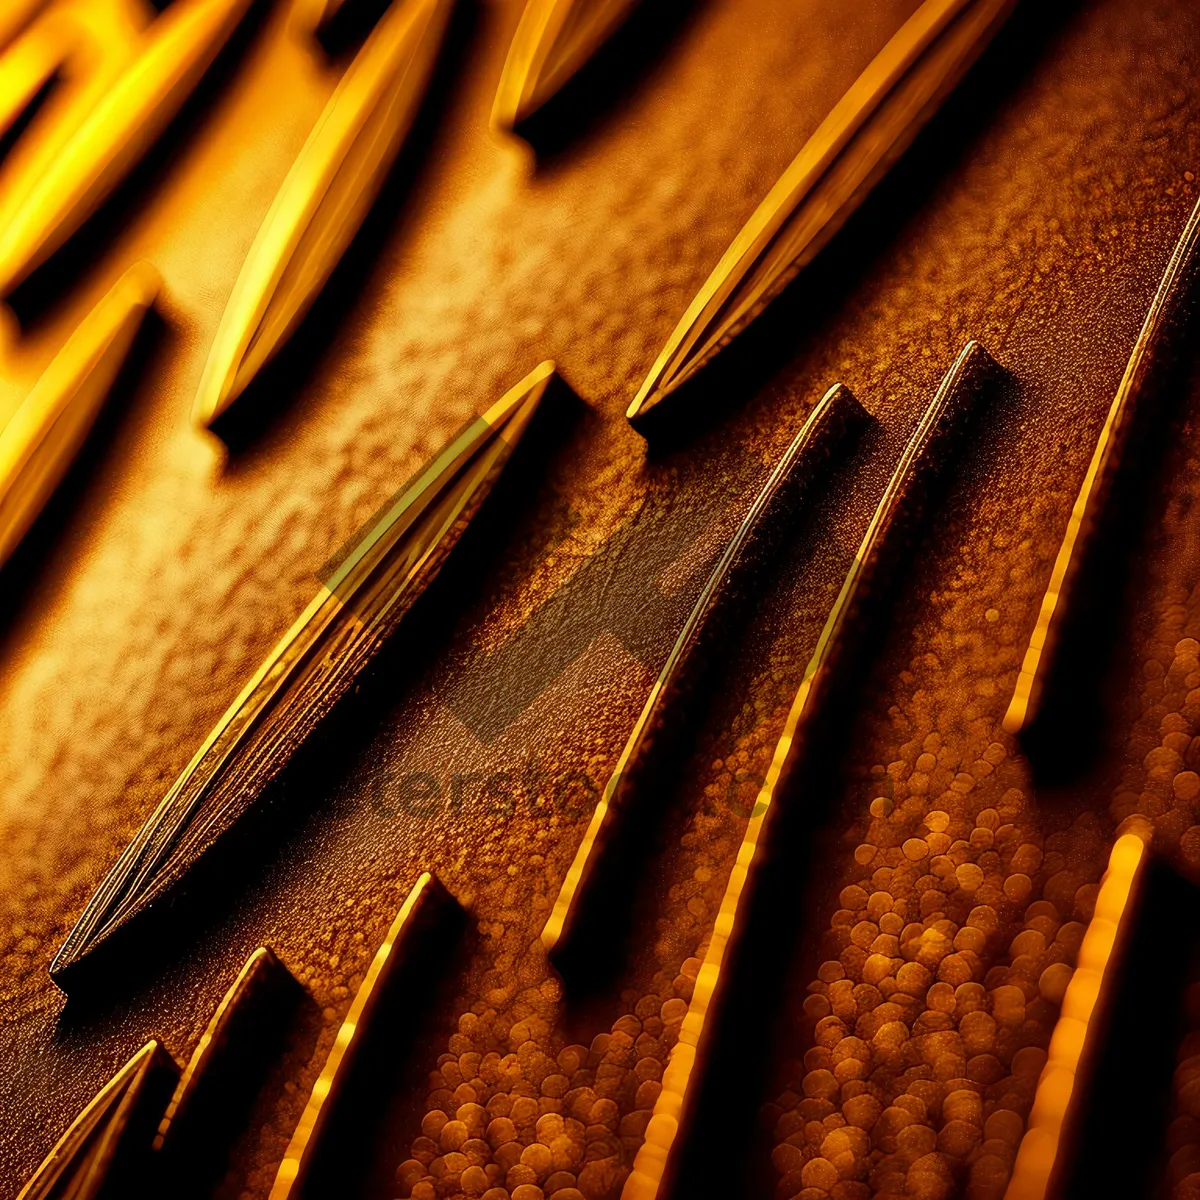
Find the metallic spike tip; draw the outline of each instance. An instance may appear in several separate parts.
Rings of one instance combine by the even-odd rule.
[[[945,378],[906,446],[878,505],[823,628],[789,712],[745,830],[739,852],[716,917],[713,932],[682,1026],[662,1079],[662,1089],[623,1193],[623,1200],[657,1200],[677,1176],[679,1157],[686,1138],[679,1135],[694,1111],[707,1044],[718,1035],[719,1010],[728,981],[728,963],[747,923],[747,913],[762,865],[769,818],[816,720],[840,675],[868,600],[879,596],[878,578],[888,569],[920,509],[932,478],[941,471],[983,386],[996,367],[979,343],[972,342],[964,349]]]
[[[213,1144],[225,1132],[220,1127],[230,1108],[236,1109],[246,1077],[258,1069],[262,1043],[268,1043],[304,994],[300,985],[269,948],[260,946],[249,958],[216,1008],[184,1069],[152,1141],[160,1164],[168,1162],[167,1172],[194,1174],[198,1160],[209,1163],[219,1151]],[[187,1183],[174,1174],[161,1182],[175,1195],[188,1191]]]
[[[98,888],[50,967],[52,977],[62,985],[96,949],[154,905],[257,801],[297,748],[347,692],[433,578],[492,489],[555,378],[553,363],[545,362],[517,384],[443,450],[350,548],[318,593],[251,678]]]
[[[153,1131],[178,1074],[178,1067],[157,1041],[151,1040],[121,1068],[72,1123],[18,1196],[18,1200],[112,1200],[131,1195],[144,1170]]]
[[[1194,208],[1172,254],[1146,316],[1121,381],[1111,403],[1059,547],[1003,723],[1006,732],[1022,736],[1026,751],[1036,752],[1036,740],[1028,736],[1045,715],[1041,704],[1048,680],[1054,673],[1065,624],[1069,620],[1073,590],[1096,546],[1096,530],[1124,458],[1123,451],[1154,368],[1162,357],[1183,302],[1193,286],[1200,266],[1200,202]]]
[[[130,350],[136,334],[160,287],[159,275],[144,262],[128,270],[79,325],[0,433],[0,564],[5,563],[61,481],[94,422]]]
[[[762,312],[840,228],[911,142],[984,48],[1015,5],[1015,0],[925,0],[857,79],[811,137],[735,238],[680,320],[626,413],[637,427]]]
[[[237,399],[295,329],[315,299],[366,216],[415,117],[443,39],[453,0],[395,0],[346,71],[282,184],[246,258],[225,309],[201,379],[193,409],[195,422],[210,427]]]
[[[616,30],[636,5],[637,0],[528,0],[509,50],[493,105],[492,122],[496,129],[512,131],[550,100]]]
[[[305,1188],[316,1160],[322,1154],[332,1118],[351,1081],[364,1038],[370,1034],[372,1021],[387,1021],[386,1008],[398,991],[426,985],[406,976],[405,965],[423,949],[419,943],[452,935],[456,917],[463,913],[457,903],[429,873],[422,874],[411,890],[375,955],[343,1021],[332,1048],[289,1143],[268,1200],[297,1200],[313,1191]]]
[[[840,444],[851,428],[870,419],[849,390],[839,383],[829,390],[816,406],[762,488],[715,567],[668,656],[598,802],[542,932],[542,942],[560,970],[570,973],[565,961],[575,946],[589,940],[582,928],[589,923],[586,911],[606,902],[596,885],[597,876],[606,873],[601,864],[614,849],[614,829],[622,808],[629,803],[650,748],[661,754],[663,726],[676,723],[695,659],[717,636],[731,598],[747,594],[747,579],[762,558],[760,544],[789,522],[797,507],[797,492],[807,492],[826,457]]]

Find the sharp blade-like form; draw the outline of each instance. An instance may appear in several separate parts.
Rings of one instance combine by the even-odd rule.
[[[266,658],[99,887],[50,967],[52,976],[61,982],[94,950],[153,904],[250,808],[293,753],[353,683],[436,573],[489,493],[555,376],[553,364],[547,361],[516,385],[440,453],[348,552],[315,597]]]
[[[356,1058],[374,1020],[387,1020],[386,1008],[398,991],[428,990],[430,985],[426,978],[405,978],[405,965],[426,949],[417,942],[452,936],[461,908],[430,873],[423,873],[414,885],[375,955],[343,1021],[335,1041],[292,1136],[269,1196],[271,1200],[296,1200],[303,1195],[315,1160],[321,1153],[330,1122],[354,1072]]]
[[[675,392],[764,309],[819,252],[908,146],[982,50],[1015,5],[1015,0],[925,0],[868,66],[817,129],[735,238],[676,326],[626,414],[638,426],[661,406],[683,404]]]
[[[497,128],[511,130],[527,119],[557,93],[626,18],[639,0],[528,0],[511,44],[494,101],[492,119]]]
[[[153,1132],[178,1073],[178,1067],[157,1041],[152,1040],[130,1059],[74,1121],[21,1192],[17,1200],[121,1200],[133,1193],[135,1179],[139,1182],[149,1155]]]
[[[49,81],[64,59],[66,50],[62,33],[47,21],[41,21],[27,31],[0,55],[0,137],[7,133],[39,92]]]
[[[1030,733],[1044,715],[1041,704],[1047,683],[1056,666],[1056,654],[1061,644],[1064,627],[1070,616],[1072,593],[1096,544],[1096,531],[1123,458],[1123,451],[1140,404],[1171,335],[1182,306],[1195,282],[1200,259],[1200,203],[1196,204],[1178,241],[1152,302],[1111,405],[1074,504],[1043,597],[1003,725],[1006,732],[1023,735],[1028,745]]]
[[[749,575],[762,556],[757,547],[795,514],[799,494],[808,488],[819,467],[852,426],[864,423],[868,417],[848,389],[839,384],[830,389],[817,405],[765,483],[704,586],[652,689],[600,798],[541,935],[545,947],[561,970],[575,943],[586,941],[587,909],[608,900],[595,885],[604,858],[612,853],[614,828],[621,809],[630,802],[648,753],[659,750],[665,725],[678,723],[681,692],[688,688],[696,656],[718,635],[723,612],[733,596],[744,595]]]
[[[1097,1039],[1105,1036],[1101,1022],[1092,1023],[1099,1002],[1113,986],[1115,944],[1128,933],[1133,898],[1147,861],[1146,836],[1153,836],[1152,831],[1124,833],[1114,844],[1088,929],[1079,950],[1076,967],[1066,990],[1023,1137],[1004,1200],[1044,1200],[1053,1177],[1061,1171],[1060,1154],[1065,1128],[1075,1124],[1080,1107],[1088,1102],[1087,1090],[1074,1087],[1081,1064],[1097,1053]]]
[[[251,0],[177,0],[151,25],[142,52],[129,63],[42,170],[0,230],[0,294],[6,294],[58,248],[95,211],[164,130],[250,7]]]
[[[977,342],[966,347],[940,385],[897,464],[830,611],[785,722],[750,817],[714,923],[713,932],[679,1036],[662,1079],[662,1090],[622,1195],[623,1200],[655,1200],[674,1184],[684,1138],[677,1135],[693,1113],[706,1053],[715,1033],[723,991],[728,986],[727,953],[744,931],[747,910],[758,877],[775,797],[795,768],[812,726],[833,686],[868,600],[879,593],[882,575],[890,565],[916,517],[932,478],[942,469],[981,390],[996,366]]]
[[[9,130],[45,88],[45,101],[0,164],[0,228],[5,228],[18,217],[31,190],[143,47],[148,15],[140,0],[113,0],[97,5],[79,1],[54,6],[31,24],[0,58],[0,129]]]
[[[395,0],[349,67],[290,170],[249,251],[224,312],[202,376],[194,406],[197,423],[208,426],[224,413],[295,329],[330,275],[370,208],[417,112],[444,34],[453,0]]]
[[[76,329],[0,433],[0,565],[7,560],[54,491],[81,446],[128,355],[137,332],[160,287],[156,271],[143,262],[125,273]]]
[[[302,995],[302,988],[268,947],[259,947],[247,960],[230,989],[220,1001],[181,1075],[153,1141],[154,1148],[169,1165],[162,1189],[176,1195],[193,1193],[192,1179],[223,1150],[220,1143],[229,1111],[237,1112],[248,1074],[252,1077],[263,1047],[272,1048],[279,1028]]]

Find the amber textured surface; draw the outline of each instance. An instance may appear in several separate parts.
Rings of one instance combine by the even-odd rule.
[[[341,1019],[404,895],[428,868],[472,911],[480,941],[445,1031],[421,1048],[389,1152],[417,1190],[436,1161],[449,1197],[486,1185],[614,1197],[638,1146],[745,820],[719,800],[767,759],[839,575],[918,416],[965,340],[977,337],[1011,376],[1011,394],[976,429],[957,482],[905,573],[879,653],[854,700],[822,840],[829,864],[797,892],[796,1011],[769,1096],[731,1096],[729,1112],[768,1105],[759,1141],[707,1140],[708,1166],[737,1194],[866,1196],[1001,1197],[1070,962],[1120,819],[1148,808],[1181,863],[1198,870],[1200,618],[1194,459],[1182,437],[1164,473],[1159,525],[1137,560],[1143,607],[1112,783],[1048,804],[999,727],[1064,523],[1151,296],[1196,197],[1200,157],[1200,11],[1173,0],[1022,5],[911,153],[745,344],[717,422],[652,458],[622,414],[672,328],[736,232],[837,98],[916,5],[710,0],[691,12],[603,113],[539,161],[526,143],[490,133],[487,119],[520,4],[463,8],[426,109],[357,247],[310,314],[297,358],[255,396],[256,424],[226,449],[193,427],[188,414],[221,313],[257,227],[338,77],[305,30],[313,5],[272,6],[237,43],[94,229],[91,254],[70,249],[52,295],[17,297],[24,326],[0,322],[0,403],[14,408],[75,325],[123,269],[143,257],[161,272],[163,329],[6,574],[0,689],[0,1191],[14,1195],[85,1103],[151,1034],[184,1062],[244,959],[267,943],[316,999],[323,1025],[262,1128],[242,1144],[221,1195],[264,1197]],[[287,782],[279,825],[205,909],[89,1003],[63,999],[46,968],[89,896],[244,681],[307,601],[319,568],[451,434],[548,356],[588,406],[545,471],[423,611],[424,636],[401,637],[341,735],[318,744],[310,773]],[[591,810],[506,812],[467,781],[429,816],[404,809],[410,773],[516,772],[515,795],[606,777],[713,560],[812,405],[840,380],[884,426],[819,533],[801,538],[800,571],[749,614],[743,655],[669,806],[667,848],[646,853],[645,941],[612,991],[581,1011],[565,1004],[536,939]],[[869,1053],[887,1100],[865,1134],[838,1064]],[[857,1027],[884,999],[884,978],[914,998]],[[865,985],[872,955],[916,963]],[[966,987],[987,991],[990,1021],[968,1020]],[[860,1039],[835,1054],[828,1030]]]

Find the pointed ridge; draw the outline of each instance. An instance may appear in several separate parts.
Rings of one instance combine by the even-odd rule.
[[[463,909],[428,871],[419,877],[381,943],[353,1000],[290,1141],[270,1193],[270,1200],[297,1200],[304,1195],[313,1164],[322,1153],[330,1122],[350,1083],[363,1040],[370,1034],[373,1021],[385,1021],[388,1002],[398,992],[429,986],[426,980],[409,979],[405,969],[422,949],[417,943],[453,936]]]
[[[68,1196],[73,1200],[113,1200],[130,1194],[135,1181],[140,1179],[149,1154],[152,1133],[179,1071],[175,1063],[156,1040],[151,1040],[119,1070],[69,1127],[18,1196],[18,1200],[57,1200]]]
[[[732,597],[745,595],[747,579],[763,559],[762,542],[776,539],[780,526],[790,523],[802,496],[809,493],[824,461],[843,443],[851,429],[870,419],[846,386],[834,385],[816,405],[763,486],[711,574],[671,650],[602,793],[541,934],[542,942],[561,971],[571,975],[569,963],[594,935],[592,911],[602,904],[607,909],[610,897],[597,883],[615,846],[614,828],[641,771],[650,748],[660,754],[664,724],[678,724],[681,692],[689,689],[696,659],[718,634]]]
[[[637,0],[528,0],[510,46],[493,105],[492,124],[497,129],[510,131],[519,126],[551,99],[613,33],[636,5]]]
[[[0,565],[7,560],[54,491],[84,441],[128,355],[142,321],[153,303],[160,284],[156,271],[144,262],[128,270],[80,323],[0,433]]]
[[[1049,739],[1036,737],[1036,727],[1047,718],[1041,704],[1047,682],[1057,669],[1057,654],[1071,611],[1071,600],[1077,582],[1097,544],[1096,531],[1125,456],[1123,452],[1154,369],[1163,356],[1166,343],[1173,340],[1174,327],[1185,300],[1194,285],[1200,260],[1200,203],[1196,204],[1176,245],[1149,308],[1120,383],[1113,398],[1071,511],[1043,596],[1003,724],[1004,731],[1022,737],[1023,747],[1032,757]]]
[[[324,580],[324,585],[243,688],[96,891],[50,967],[53,978],[62,985],[98,946],[150,907],[254,805],[297,748],[345,694],[437,572],[492,489],[555,377],[553,362],[545,362],[518,383],[452,441],[360,536]]]
[[[214,1153],[211,1125],[238,1097],[229,1093],[241,1081],[243,1060],[250,1045],[262,1041],[287,1014],[303,994],[299,984],[268,947],[259,947],[249,958],[217,1007],[183,1070],[154,1137],[153,1149],[175,1160],[182,1170],[192,1170],[192,1165],[179,1159],[191,1152],[210,1160]]]
[[[350,64],[287,175],[243,263],[209,353],[193,407],[194,421],[207,428],[223,415],[291,335],[325,283],[366,216],[408,132],[423,97],[444,35],[454,0],[395,0]]]
[[[925,0],[878,54],[823,121],[731,243],[673,331],[626,413],[637,427],[660,405],[686,407],[676,392],[766,307],[835,234],[937,109],[1015,6],[1015,0]]]
[[[793,773],[814,722],[843,674],[854,631],[863,621],[865,603],[879,594],[878,579],[890,566],[919,513],[932,478],[941,471],[984,385],[996,368],[978,342],[966,346],[939,386],[893,471],[825,623],[788,714],[756,801],[714,922],[713,933],[679,1035],[662,1078],[662,1090],[622,1194],[624,1200],[655,1200],[673,1186],[686,1136],[681,1136],[694,1112],[708,1045],[720,1034],[720,1006],[728,980],[727,967],[743,932],[764,855],[769,820],[777,795]]]

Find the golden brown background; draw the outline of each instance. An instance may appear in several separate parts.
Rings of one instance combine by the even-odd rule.
[[[36,312],[0,332],[0,400],[14,405],[88,307],[125,266],[144,256],[164,275],[163,328],[147,365],[114,399],[69,479],[4,573],[0,689],[0,1190],[14,1194],[74,1114],[150,1033],[183,1059],[250,950],[269,943],[314,996],[326,1026],[231,1169],[226,1194],[264,1196],[333,1029],[416,872],[430,867],[472,910],[481,940],[450,1017],[479,1003],[502,1014],[545,977],[528,949],[580,834],[582,817],[487,814],[478,798],[419,819],[397,807],[396,782],[404,773],[538,769],[559,782],[580,771],[604,779],[717,549],[818,396],[840,379],[886,427],[859,479],[795,553],[806,568],[757,607],[738,671],[680,785],[677,847],[654,860],[645,952],[624,1002],[560,1029],[551,984],[538,1036],[551,1054],[600,1032],[695,953],[736,849],[737,821],[689,824],[705,793],[763,759],[811,647],[840,557],[852,549],[913,422],[966,339],[977,336],[1015,381],[975,430],[951,496],[913,558],[841,747],[826,839],[834,859],[795,900],[810,950],[797,975],[814,980],[843,883],[861,878],[854,847],[885,837],[867,809],[887,776],[896,806],[967,774],[1040,855],[1028,901],[1053,894],[1068,921],[1076,889],[1099,879],[1122,797],[1158,796],[1168,847],[1200,866],[1200,835],[1178,761],[1152,757],[1171,711],[1193,733],[1185,703],[1200,570],[1190,414],[1173,442],[1152,529],[1130,570],[1140,594],[1123,720],[1104,778],[1051,805],[1029,787],[1019,756],[997,730],[1066,516],[1165,260],[1196,198],[1200,153],[1200,8],[1175,0],[1024,4],[899,167],[790,293],[733,376],[726,420],[650,460],[623,410],[685,306],[741,224],[845,88],[916,4],[711,0],[688,7],[563,147],[544,155],[488,129],[489,106],[520,6],[464,0],[422,119],[353,254],[313,313],[294,363],[253,399],[256,425],[229,450],[190,424],[190,404],[229,289],[273,195],[339,74],[304,30],[302,6],[276,2],[236,41]],[[312,594],[319,566],[461,424],[544,357],[552,357],[589,409],[505,525],[499,545],[440,580],[420,637],[402,631],[344,733],[319,744],[317,772],[289,783],[289,821],[213,905],[206,927],[149,950],[145,969],[78,1012],[49,981],[46,966],[93,889],[256,664]],[[426,1110],[423,1087],[404,1085],[391,1164],[401,1162]],[[733,1146],[714,1141],[711,1166],[741,1195]],[[802,1078],[784,1060],[806,1049],[801,1027],[779,1059],[779,1089]],[[444,1031],[423,1050],[422,1073],[446,1050]],[[498,709],[485,741],[465,717]],[[988,965],[1010,959],[1001,936]]]

